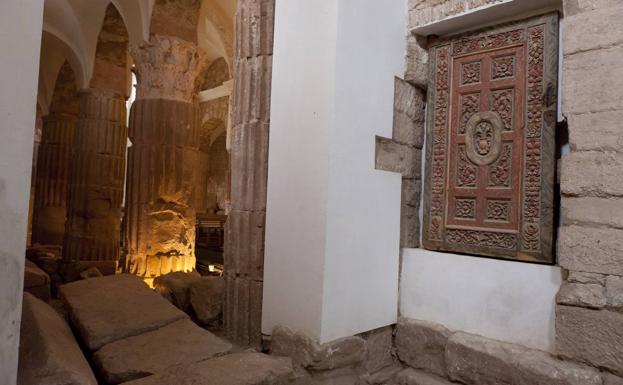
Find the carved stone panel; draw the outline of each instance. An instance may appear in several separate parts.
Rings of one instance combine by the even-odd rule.
[[[553,262],[552,238],[553,234],[553,191],[555,164],[554,145],[558,59],[558,14],[550,14],[471,33],[440,39],[430,50],[430,81],[428,101],[427,152],[423,242],[425,248],[547,263]]]

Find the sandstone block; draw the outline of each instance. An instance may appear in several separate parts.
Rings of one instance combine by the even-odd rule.
[[[421,150],[408,145],[396,142],[393,140],[376,136],[376,141],[375,164],[375,169],[399,173],[406,178],[410,178],[421,179]]]
[[[364,363],[364,367],[368,373],[374,373],[386,367],[390,366],[394,363],[393,352],[393,331],[392,327],[385,327],[364,334],[362,337],[365,341],[366,345],[366,354]]]
[[[189,292],[192,284],[202,277],[195,271],[190,272],[174,272],[157,277],[153,282],[155,291],[157,291],[178,308],[188,313],[191,309]]]
[[[407,37],[407,46],[406,63],[405,80],[424,90],[427,90],[429,78],[428,57],[428,50],[422,47],[422,45],[418,42],[416,37],[409,33]]]
[[[600,228],[594,228],[575,226],[565,226],[560,229],[559,234],[558,246],[559,262],[562,267],[574,271],[592,272],[606,274],[623,275],[623,254],[619,251],[623,250],[623,230]]]
[[[514,370],[514,361],[527,349],[518,345],[509,344],[462,332],[457,332],[449,338],[445,354],[448,374],[451,380],[470,385],[515,385]]]
[[[579,13],[563,19],[563,51],[565,55],[616,45],[623,42],[623,25],[619,22],[623,16],[623,4],[616,7],[600,7],[590,11]]]
[[[622,378],[608,373],[604,373],[604,385],[623,385],[623,378]]]
[[[425,105],[422,91],[404,80],[395,77],[394,106],[393,131],[392,136],[394,140],[403,143],[413,146],[417,148],[422,148],[424,136],[424,125]]]
[[[569,16],[574,15],[578,13],[584,12],[588,12],[600,8],[606,8],[616,6],[620,6],[620,0],[568,0],[563,3],[564,7],[564,13]]]
[[[562,103],[564,115],[592,112],[623,109],[623,100],[619,96],[619,91],[623,86],[623,68],[617,64],[623,59],[623,45],[608,48],[576,53],[572,55],[566,55],[563,64],[563,99]]]
[[[621,125],[623,121],[623,110],[615,110],[613,111],[604,111],[588,113],[578,115],[572,114],[568,116],[569,136],[569,143],[572,150],[577,151],[621,151],[623,148],[623,133],[621,129]]]
[[[574,224],[603,225],[618,228],[623,228],[623,198],[607,198],[587,197],[575,198],[567,197],[562,200],[564,215],[564,223],[568,225]]]
[[[516,371],[514,374],[515,379],[513,384],[520,385],[598,385],[602,384],[602,378],[598,370],[570,362],[558,360],[546,353],[534,350],[527,350],[515,360]]]
[[[20,336],[18,383],[22,385],[42,385],[55,384],[78,385],[97,385],[97,382],[68,325],[49,305],[29,294],[25,293],[24,297]]]
[[[588,273],[576,271],[570,271],[568,276],[567,281],[571,283],[592,284],[596,284],[605,285],[606,280],[606,276],[601,274],[593,273]]]
[[[258,353],[236,353],[194,364],[173,366],[167,371],[145,378],[125,383],[128,385],[170,385],[174,384],[197,385],[287,385],[293,376],[293,368],[290,360],[286,358],[274,358]]]
[[[606,294],[608,306],[612,307],[617,308],[623,307],[623,277],[619,276],[608,276],[606,279]]]
[[[42,300],[49,301],[51,297],[50,288],[50,279],[49,275],[32,262],[26,260],[24,274],[24,291],[29,293]]]
[[[117,384],[137,379],[158,373],[165,372],[171,367],[177,365],[203,361],[227,353],[233,346],[196,325],[188,319],[182,319],[156,330],[108,344],[95,353],[93,358],[96,365],[103,378],[110,384]]]
[[[401,233],[401,239],[400,243],[401,247],[419,247],[420,235],[419,201],[421,189],[421,180],[403,178],[401,187],[402,191],[401,206],[401,221],[400,225]]]
[[[403,370],[395,376],[394,383],[397,385],[451,385],[452,383],[445,379],[428,373],[410,368]]]
[[[594,308],[602,308],[607,305],[606,292],[604,286],[597,284],[586,284],[572,283],[564,282],[557,295],[557,303],[566,305],[587,307]]]
[[[388,366],[381,370],[371,374],[367,374],[360,376],[359,382],[356,383],[356,385],[381,385],[394,384],[394,378],[399,372],[403,370],[403,366],[399,366]]]
[[[80,277],[83,279],[103,277],[103,275],[99,270],[97,267],[93,266],[81,272],[80,273]]]
[[[398,357],[404,362],[410,366],[417,369],[423,369],[429,372],[442,376],[446,376],[446,359],[445,352],[451,332],[441,325],[432,322],[406,319],[402,318],[398,324],[396,334],[396,344]]]
[[[577,307],[557,306],[556,311],[556,351],[562,357],[586,363],[596,367],[606,368],[619,375],[623,374],[623,314],[613,312],[605,310],[591,310]]]
[[[573,152],[562,158],[561,187],[563,194],[578,196],[606,196],[610,195],[619,196],[623,195],[623,154],[619,153],[610,153],[591,151],[584,152]]]
[[[60,295],[70,312],[70,317],[86,346],[91,350],[97,350],[108,343],[154,330],[188,316],[176,308],[154,291],[149,288],[140,278],[130,275],[122,274],[98,278],[94,278],[75,282],[59,287]]]
[[[220,277],[202,277],[191,284],[189,292],[190,303],[198,319],[204,324],[208,324],[220,318],[222,314],[225,295],[226,284],[224,278]]]
[[[292,358],[294,364],[312,371],[325,371],[359,365],[363,363],[366,357],[365,339],[356,336],[343,338],[329,343],[321,344],[303,334],[294,332],[284,327],[274,327],[272,336],[271,349],[271,355],[283,356]]]

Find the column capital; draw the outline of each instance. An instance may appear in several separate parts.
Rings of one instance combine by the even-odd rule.
[[[130,50],[136,66],[138,82],[137,89],[137,99],[163,99],[192,102],[195,92],[195,82],[199,74],[206,65],[207,59],[195,43],[168,36],[152,35],[149,41],[138,44],[131,45]]]

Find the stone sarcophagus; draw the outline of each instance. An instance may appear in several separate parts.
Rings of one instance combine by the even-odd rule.
[[[428,249],[466,253],[545,263],[554,262],[552,249],[555,158],[555,129],[557,112],[558,40],[558,15],[550,14],[520,22],[438,40],[430,49],[430,80],[428,97],[426,175],[423,244]]]

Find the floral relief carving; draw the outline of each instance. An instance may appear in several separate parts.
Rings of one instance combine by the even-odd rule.
[[[513,77],[515,73],[515,55],[499,57],[492,59],[492,69],[491,78],[495,80],[495,79],[499,79]]]
[[[514,102],[515,101],[514,94],[515,93],[513,88],[506,89],[496,90],[491,92],[491,110],[497,112],[501,118],[503,122],[504,130],[509,131],[513,130],[513,124]]]
[[[457,42],[453,46],[453,55],[461,55],[487,49],[498,48],[519,43],[525,41],[525,34],[523,29],[519,29],[517,30],[504,32],[485,36],[463,39]]]
[[[495,163],[490,166],[489,170],[488,185],[491,187],[510,187],[511,178],[512,150],[512,144],[508,143],[505,143],[498,159]]]
[[[487,220],[508,222],[510,219],[510,214],[511,202],[507,200],[492,199],[488,199],[486,209],[486,216]]]
[[[476,203],[474,199],[462,198],[455,200],[455,217],[462,219],[474,219],[475,217]]]
[[[458,133],[461,134],[465,134],[466,127],[467,123],[472,116],[479,111],[481,98],[480,93],[472,93],[466,94],[460,96],[461,101],[460,103],[461,107],[459,128]]]
[[[476,61],[474,62],[464,63],[461,67],[461,84],[465,85],[468,84],[479,83],[481,80],[481,61]]]
[[[517,243],[515,234],[509,233],[504,233],[488,231],[467,230],[459,229],[448,229],[446,233],[446,240],[451,243],[461,244],[473,246],[481,246],[506,249],[515,249]]]
[[[456,168],[457,172],[456,179],[456,183],[457,187],[476,187],[476,182],[478,178],[478,168],[467,158],[466,150],[464,145],[460,145],[458,149],[457,156],[457,163]]]

